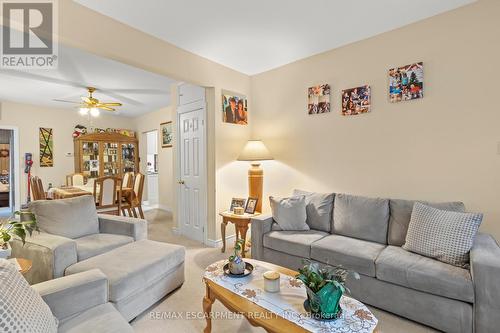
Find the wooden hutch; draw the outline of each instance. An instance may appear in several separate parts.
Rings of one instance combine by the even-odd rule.
[[[75,172],[84,174],[86,178],[95,178],[105,176],[122,176],[126,172],[139,172],[139,156],[138,139],[117,133],[106,132],[104,133],[92,133],[82,135],[74,139]]]

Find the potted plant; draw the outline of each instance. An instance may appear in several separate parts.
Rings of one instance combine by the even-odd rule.
[[[232,274],[239,275],[243,274],[245,271],[245,262],[242,260],[241,253],[244,240],[242,239],[238,239],[235,244],[234,250],[234,254],[229,257],[229,269]]]
[[[21,240],[24,246],[27,234],[32,235],[33,231],[39,231],[34,214],[30,212],[26,211],[16,211],[14,216],[19,216],[21,220],[15,220],[4,223],[0,223],[0,258],[8,258],[11,254],[11,249],[9,243],[13,236],[17,236]]]
[[[348,270],[338,266],[324,265],[314,262],[306,261],[304,266],[300,269],[296,278],[303,282],[306,288],[308,299],[304,304],[307,311],[310,311],[316,318],[329,320],[338,318],[341,311],[340,304],[340,300],[343,294],[347,289],[345,285],[346,280],[349,274],[353,274],[354,278],[359,279],[359,274]]]

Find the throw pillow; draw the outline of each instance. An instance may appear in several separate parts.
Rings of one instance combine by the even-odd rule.
[[[479,213],[468,213],[448,211],[435,208],[416,202],[414,205],[408,230],[405,243],[402,247],[406,250],[430,257],[449,264],[461,267],[467,267],[469,262],[469,253],[482,220],[483,215]]]
[[[0,259],[0,314],[0,331],[5,332],[56,333],[58,329],[58,322],[47,305],[36,291],[32,289],[24,278],[18,271],[15,265],[4,259]]]
[[[327,232],[330,232],[331,229],[334,194],[330,193],[322,194],[324,193],[316,193],[299,190],[295,189],[293,193],[294,196],[304,195],[305,197],[307,219],[306,223],[308,224],[311,229]]]
[[[273,218],[282,230],[287,231],[295,231],[310,230],[310,229],[306,222],[307,219],[306,210],[305,196],[294,196],[287,198],[276,198],[270,195],[270,202]]]

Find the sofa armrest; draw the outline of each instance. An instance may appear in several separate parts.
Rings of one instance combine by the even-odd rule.
[[[251,254],[252,258],[260,260],[264,259],[263,258],[263,235],[271,231],[273,220],[272,216],[269,214],[266,215],[260,215],[251,219],[251,239],[252,243],[251,250]]]
[[[474,332],[479,333],[493,332],[498,330],[500,326],[500,298],[500,247],[491,235],[483,234],[478,234],[470,253],[470,258],[471,272],[475,291],[474,314]]]
[[[27,281],[31,284],[42,282],[63,276],[66,268],[71,265],[77,262],[77,253],[76,242],[71,239],[42,232],[34,232],[31,237],[26,237],[26,243],[23,247],[22,241],[16,239],[10,242],[12,249],[12,257],[19,257],[29,259],[33,262],[32,267],[29,272],[25,275]]]
[[[41,296],[48,305],[55,316],[60,320],[64,319],[94,307],[108,302],[108,281],[105,275],[97,268],[87,271],[36,284],[32,286]]]
[[[99,227],[100,233],[106,233],[122,235],[133,237],[135,241],[143,239],[147,239],[147,221],[143,219],[136,218],[124,216],[118,216],[102,214],[98,214],[99,223]]]

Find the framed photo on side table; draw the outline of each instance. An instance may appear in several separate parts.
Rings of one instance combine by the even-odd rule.
[[[233,212],[235,207],[245,207],[246,199],[242,198],[232,198],[230,209],[231,212]]]
[[[254,214],[256,209],[257,201],[258,203],[258,198],[248,198],[247,203],[246,201],[245,213],[250,214]]]

